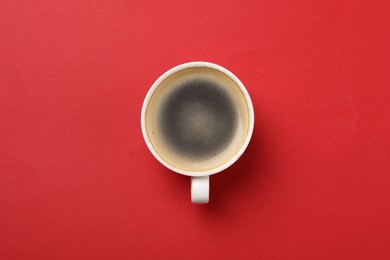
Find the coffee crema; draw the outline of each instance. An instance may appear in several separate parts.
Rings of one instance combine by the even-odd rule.
[[[184,81],[178,84],[174,89],[163,101],[159,110],[157,131],[161,131],[161,135],[163,140],[172,151],[178,155],[194,161],[206,159],[216,155],[225,149],[230,143],[236,131],[237,125],[237,109],[232,99],[226,89],[217,82],[206,78],[195,78]]]
[[[177,169],[184,171],[196,172],[209,171],[216,168],[230,160],[239,151],[247,136],[250,124],[250,115],[245,96],[234,80],[218,70],[205,67],[197,67],[181,70],[163,79],[158,85],[151,96],[145,111],[145,130],[153,148],[160,158],[168,164]]]

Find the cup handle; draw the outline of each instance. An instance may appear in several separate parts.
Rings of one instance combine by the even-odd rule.
[[[209,176],[204,176],[200,177],[191,177],[191,197],[192,203],[199,204],[205,204],[209,202]]]

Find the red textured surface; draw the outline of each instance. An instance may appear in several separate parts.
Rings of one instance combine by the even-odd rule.
[[[0,15],[0,259],[350,259],[390,259],[390,98],[389,5],[387,1],[225,1],[217,3],[210,1],[16,1],[1,2]],[[143,143],[139,122],[142,101],[153,81],[166,70],[181,63],[195,60],[206,60],[225,66],[244,82],[254,102],[256,121],[253,139],[245,155],[228,170],[211,178],[211,204],[191,205],[189,178],[172,173],[157,162]]]

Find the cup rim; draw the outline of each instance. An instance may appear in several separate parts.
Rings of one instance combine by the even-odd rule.
[[[149,90],[143,102],[141,114],[141,126],[143,137],[148,148],[156,159],[167,168],[177,173],[188,176],[197,177],[212,175],[220,172],[231,166],[233,164],[241,157],[249,144],[254,128],[254,111],[252,102],[248,92],[242,82],[231,72],[225,68],[214,63],[202,61],[196,61],[192,62],[189,62],[178,65],[170,69],[161,75],[153,84]],[[248,107],[249,117],[249,127],[247,135],[238,152],[223,164],[215,168],[205,171],[188,171],[177,167],[167,162],[157,153],[150,140],[146,130],[146,111],[150,100],[153,94],[163,81],[172,75],[182,70],[192,68],[200,68],[198,67],[214,69],[223,73],[233,80],[243,93]]]

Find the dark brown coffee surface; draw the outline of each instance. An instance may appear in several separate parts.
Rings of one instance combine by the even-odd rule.
[[[196,78],[184,82],[177,86],[165,99],[162,104],[159,114],[158,128],[164,141],[173,152],[190,159],[195,160],[203,160],[213,156],[224,150],[230,143],[237,128],[237,110],[233,101],[224,88],[217,83],[208,79]]]

